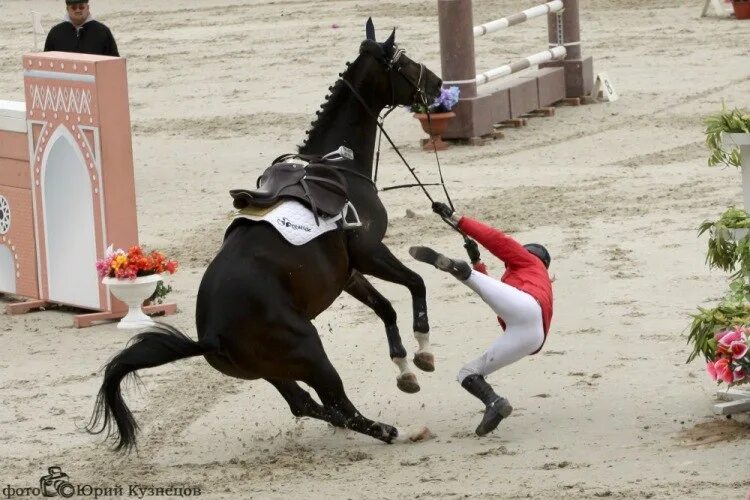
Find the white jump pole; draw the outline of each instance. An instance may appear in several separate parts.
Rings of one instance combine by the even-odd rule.
[[[544,4],[533,7],[514,14],[473,27],[473,31],[474,37],[476,37],[502,30],[511,26],[522,23],[530,19],[543,16],[563,10],[564,5],[562,0],[554,0]]]
[[[527,68],[546,62],[553,60],[561,59],[565,57],[567,53],[566,47],[559,46],[529,56],[520,60],[489,70],[476,76],[475,81],[477,85],[482,85],[499,78],[510,75]],[[452,82],[443,82],[449,84]]]

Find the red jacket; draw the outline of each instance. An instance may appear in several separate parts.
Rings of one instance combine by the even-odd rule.
[[[553,310],[553,298],[551,282],[548,272],[543,263],[539,258],[532,254],[512,238],[500,231],[468,217],[462,217],[459,222],[458,228],[471,237],[505,263],[506,270],[501,279],[502,282],[515,287],[527,293],[536,299],[541,308],[545,338],[549,331]],[[478,271],[487,274],[485,263],[480,262],[473,267]],[[503,326],[502,318],[498,318]]]

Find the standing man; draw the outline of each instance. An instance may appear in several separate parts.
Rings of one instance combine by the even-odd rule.
[[[83,53],[119,57],[118,49],[112,33],[107,26],[93,19],[90,13],[88,0],[66,0],[66,8],[67,12],[63,22],[53,27],[48,34],[45,44],[44,51],[57,51]]]

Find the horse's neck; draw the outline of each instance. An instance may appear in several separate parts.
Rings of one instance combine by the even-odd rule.
[[[359,91],[370,110],[365,109],[357,98],[343,82],[338,81],[330,98],[323,106],[322,112],[314,123],[306,141],[299,149],[299,153],[323,155],[339,148],[342,144],[354,152],[354,162],[346,162],[352,169],[365,176],[371,177],[372,173],[376,127],[376,119],[371,115],[370,111],[376,115],[384,108],[383,103],[376,102],[376,98],[369,96],[367,91]],[[350,77],[345,73],[344,78]]]
[[[352,93],[347,89],[346,96],[342,96],[345,101],[339,106],[332,107],[327,111],[331,113],[330,120],[325,120],[325,129],[316,135],[314,129],[310,134],[310,138],[300,149],[300,153],[319,154],[325,154],[335,150],[343,145],[353,150],[356,168],[358,172],[369,177],[372,172],[376,126],[376,122],[363,107]],[[324,123],[324,117],[322,113],[317,123]],[[382,108],[371,110],[377,114]]]

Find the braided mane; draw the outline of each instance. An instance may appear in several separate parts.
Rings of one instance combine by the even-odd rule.
[[[306,151],[307,146],[313,141],[320,137],[332,123],[333,119],[340,110],[340,104],[342,100],[346,95],[348,88],[343,81],[344,78],[351,82],[351,73],[353,73],[354,64],[347,62],[347,67],[345,71],[339,74],[339,78],[333,86],[329,87],[330,94],[325,97],[325,101],[321,105],[316,118],[311,124],[311,128],[306,131],[306,137],[304,141],[298,148],[298,153],[316,153],[312,151]]]

